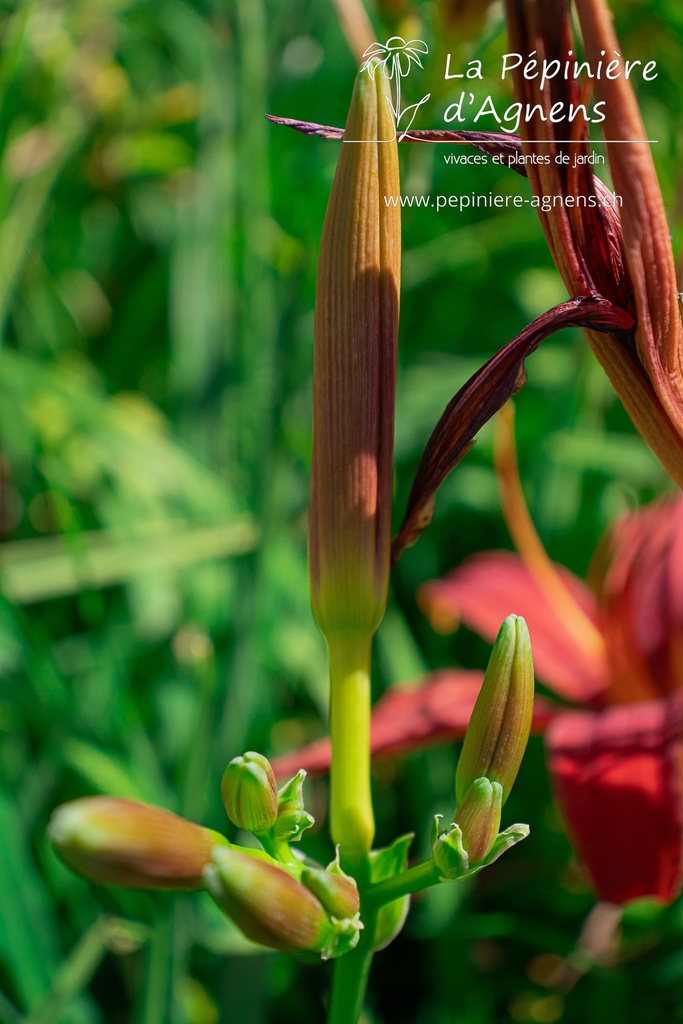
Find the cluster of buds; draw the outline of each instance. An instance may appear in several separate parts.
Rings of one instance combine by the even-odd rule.
[[[533,715],[534,679],[530,639],[524,619],[510,614],[503,623],[494,646],[484,680],[468,726],[456,775],[456,812],[450,828],[442,829],[439,815],[435,820],[432,841],[434,859],[444,878],[451,880],[464,877],[492,863],[507,849],[528,835],[528,826],[517,824],[499,834],[501,812],[518,772],[528,739]]]
[[[228,763],[221,786],[226,812],[235,826],[256,836],[262,849],[231,844],[226,837],[162,809],[115,797],[83,798],[60,807],[53,814],[48,831],[53,847],[67,866],[92,882],[146,889],[205,889],[248,939],[277,950],[318,952],[323,959],[338,957],[357,946],[362,928],[360,895],[355,881],[339,865],[339,847],[334,861],[326,868],[295,852],[291,846],[314,821],[303,805],[303,769],[278,791],[272,766],[263,755],[250,751]],[[511,614],[501,627],[470,722],[456,774],[456,811],[450,828],[443,829],[437,816],[432,838],[434,882],[461,879],[479,871],[528,834],[527,825],[515,825],[499,833],[502,807],[517,775],[531,727],[534,682],[529,635],[524,620]],[[405,836],[386,849],[370,854],[370,884],[378,889],[406,873],[407,851],[411,836]],[[400,893],[375,915],[369,941],[373,948],[382,948],[401,928],[409,902]]]
[[[53,814],[47,831],[54,849],[67,866],[93,883],[143,889],[206,889],[247,938],[270,948],[292,951],[316,951],[325,959],[341,955],[356,946],[361,928],[359,894],[354,880],[341,870],[337,858],[326,868],[294,854],[288,844],[297,840],[314,819],[304,809],[302,787],[306,772],[301,771],[278,792],[271,764],[260,753],[248,752],[230,762],[222,779],[222,794],[229,817],[236,826],[257,836],[263,849],[234,845],[224,836],[160,808],[116,797],[81,798],[58,808]]]

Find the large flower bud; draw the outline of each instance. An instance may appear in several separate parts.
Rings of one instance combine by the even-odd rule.
[[[393,451],[393,432],[400,273],[400,188],[395,127],[390,107],[390,85],[384,75],[361,71],[357,76],[324,225],[319,258],[316,300],[314,382],[314,417],[310,529],[310,568],[312,601],[315,618],[328,639],[335,634],[372,635],[384,612],[389,578]]]
[[[203,870],[210,861],[214,847],[227,841],[221,836],[165,810],[134,801],[112,797],[81,798],[58,808],[53,813],[48,828],[48,835],[55,850],[66,865],[79,874],[96,883],[146,889],[152,888],[197,889],[203,887]]]
[[[400,269],[400,188],[396,136],[389,83],[382,73],[371,75],[368,70],[358,72],[322,234],[316,296],[309,560],[312,609],[329,646],[331,687],[330,722],[333,753],[331,772],[330,824],[333,840],[341,845],[345,855],[361,855],[371,848],[374,831],[369,775],[370,643],[385,610],[389,582],[394,420]]]

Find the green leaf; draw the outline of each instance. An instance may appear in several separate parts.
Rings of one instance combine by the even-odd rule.
[[[0,956],[22,1003],[27,1009],[49,990],[53,973],[58,962],[58,942],[48,894],[36,868],[15,807],[8,795],[0,793],[0,911]]]
[[[377,883],[392,877],[407,869],[408,851],[414,837],[414,833],[409,833],[394,840],[389,847],[373,851],[369,854],[371,883]],[[410,897],[406,896],[383,906],[377,913],[373,943],[373,949],[378,950],[386,948],[401,931],[409,909]]]
[[[50,537],[4,544],[0,549],[0,576],[4,593],[17,603],[28,604],[81,591],[119,584],[164,569],[179,567],[205,559],[243,554],[255,546],[257,535],[255,528],[247,518],[221,524],[192,527],[177,523],[153,522],[125,529],[86,532],[63,537]]]

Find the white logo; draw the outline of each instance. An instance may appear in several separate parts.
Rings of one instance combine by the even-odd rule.
[[[406,138],[420,106],[428,100],[431,94],[427,94],[419,102],[402,107],[401,86],[401,79],[407,77],[414,63],[422,69],[423,65],[420,56],[428,53],[428,46],[423,40],[415,39],[406,42],[402,37],[394,36],[382,44],[376,42],[370,45],[363,54],[364,61],[360,68],[360,72],[367,72],[374,81],[376,72],[381,68],[382,74],[394,83],[395,103],[388,101],[394,120],[394,135],[392,141],[400,130],[399,142]]]

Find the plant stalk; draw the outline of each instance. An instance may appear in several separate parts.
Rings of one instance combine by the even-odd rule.
[[[357,1024],[361,1015],[373,954],[372,950],[365,947],[361,939],[357,948],[335,961],[330,1004],[328,1013],[327,1024]]]
[[[334,635],[328,638],[331,694],[330,709],[330,728],[332,744],[332,755],[330,773],[330,807],[331,833],[334,843],[340,845],[342,861],[356,860],[370,850],[374,836],[374,820],[370,782],[370,658],[371,636]]]
[[[366,904],[372,908],[377,908],[398,899],[429,887],[441,881],[441,874],[434,860],[429,860],[413,867],[397,875],[372,886],[366,896]]]
[[[370,867],[369,858],[365,855],[356,861],[354,871],[361,893],[362,916],[364,927],[361,933],[358,945],[354,950],[335,960],[327,1024],[357,1024],[362,1012],[373,955],[373,945],[376,923],[376,909],[365,901],[364,893],[368,890]]]

